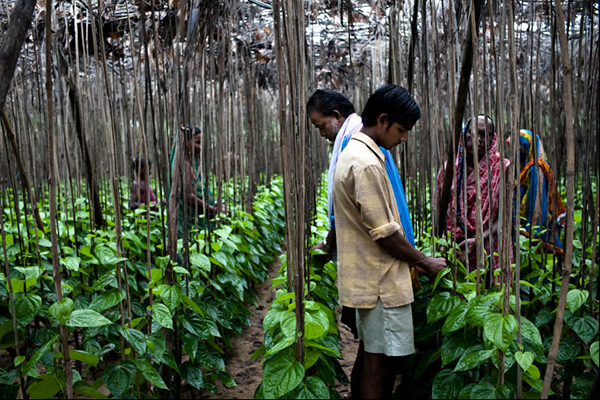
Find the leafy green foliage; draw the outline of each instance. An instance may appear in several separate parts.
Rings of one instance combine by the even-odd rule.
[[[295,294],[286,287],[286,259],[285,254],[282,258],[282,264],[277,277],[273,279],[273,287],[279,287],[267,313],[263,320],[263,328],[265,332],[264,344],[256,351],[253,357],[263,357],[263,379],[255,394],[255,398],[283,398],[306,399],[340,397],[335,388],[336,381],[349,382],[338,361],[342,356],[339,349],[339,333],[334,309],[338,304],[338,294],[335,282],[337,271],[334,262],[323,263],[312,257],[309,268],[310,281],[306,284],[305,293],[309,293],[304,301],[304,346],[303,350],[304,358],[301,362],[295,358],[297,352],[296,343],[297,330]],[[327,234],[326,194],[323,190],[319,201],[316,225],[321,229],[316,230],[315,241]]]
[[[457,265],[457,277],[446,276],[433,282],[421,276],[422,289],[417,292],[413,310],[417,351],[406,364],[402,372],[403,380],[396,393],[411,397],[454,398],[515,398],[517,394],[517,368],[522,369],[523,397],[537,397],[542,389],[543,374],[547,363],[547,355],[552,341],[556,308],[559,296],[561,278],[558,263],[549,256],[541,255],[541,246],[521,237],[521,280],[520,317],[516,317],[516,298],[513,285],[508,293],[498,285],[487,287],[475,285],[475,274],[466,275],[463,265]],[[577,378],[591,370],[597,372],[598,331],[598,320],[590,315],[598,315],[598,301],[589,302],[589,274],[581,274],[581,266],[576,264],[572,271],[572,283],[567,296],[567,307],[557,359],[557,378],[553,380],[551,392],[560,384],[580,394],[590,390],[590,380]],[[445,239],[438,239],[438,245],[449,246]],[[450,252],[435,255],[453,259]],[[487,271],[481,270],[483,283]],[[593,278],[596,286],[597,272]],[[440,349],[438,358],[435,349]],[[425,388],[431,387],[431,393]],[[581,258],[580,254],[573,258]]]
[[[289,347],[284,351],[279,352],[271,358],[264,368],[264,377],[262,383],[262,390],[265,398],[278,398],[291,391],[299,385],[303,380],[305,371],[303,365],[294,359],[291,353],[292,349]]]
[[[6,253],[0,253],[0,261],[8,263],[21,351],[13,365],[0,371],[4,393],[14,393],[21,377],[31,398],[63,397],[66,383],[63,365],[54,361],[63,357],[58,325],[66,326],[73,348],[69,349],[69,357],[83,367],[101,371],[101,378],[92,384],[82,381],[78,371],[74,369],[74,393],[95,398],[107,398],[97,390],[103,384],[109,389],[111,398],[149,396],[154,397],[157,390],[168,390],[175,394],[175,381],[180,380],[195,388],[215,392],[217,379],[229,387],[236,384],[225,369],[226,351],[232,336],[241,334],[241,326],[249,324],[249,306],[257,297],[251,286],[266,279],[269,266],[278,254],[285,230],[282,179],[276,176],[270,184],[261,188],[256,195],[251,215],[231,205],[231,216],[223,216],[220,225],[210,232],[195,231],[186,249],[178,242],[178,259],[173,262],[173,284],[166,285],[165,272],[172,262],[166,254],[166,222],[158,211],[150,211],[149,219],[144,208],[131,210],[121,198],[121,249],[117,249],[113,209],[104,210],[109,227],[92,228],[87,198],[73,199],[74,209],[58,209],[58,248],[62,273],[62,301],[57,301],[52,270],[50,232],[37,230],[23,203],[11,204],[19,209],[18,218],[13,209],[4,209]],[[8,278],[0,273],[0,335],[3,349],[15,350],[11,318]],[[166,333],[173,335],[177,349],[167,349]],[[47,204],[39,204],[42,217],[49,227]],[[173,375],[169,381],[158,373],[167,366]],[[323,316],[315,311],[316,329],[322,324]],[[122,194],[128,194],[127,185],[123,182]],[[225,190],[233,190],[232,183],[226,183]]]
[[[0,251],[0,261],[9,265],[10,277],[0,272],[0,349],[14,350],[18,344],[21,352],[11,365],[0,368],[0,388],[7,397],[16,397],[22,379],[31,398],[63,397],[65,374],[56,359],[63,357],[58,324],[66,325],[71,338],[78,336],[77,347],[69,350],[71,359],[87,368],[102,371],[94,384],[83,382],[75,371],[75,394],[104,399],[98,389],[103,383],[110,391],[110,397],[156,396],[156,389],[173,390],[172,382],[164,381],[157,371],[169,366],[175,377],[197,389],[215,392],[217,379],[228,385],[235,384],[225,369],[226,348],[232,336],[239,335],[250,314],[247,305],[256,299],[251,285],[266,279],[268,266],[281,249],[284,227],[282,183],[279,177],[257,194],[252,215],[239,211],[212,232],[195,232],[187,250],[179,243],[179,254],[189,251],[189,264],[183,257],[174,263],[174,285],[165,284],[165,271],[171,261],[165,252],[164,223],[160,214],[151,210],[149,220],[144,209],[122,211],[122,250],[117,252],[112,211],[107,209],[109,228],[91,229],[87,199],[75,199],[76,210],[59,210],[58,239],[63,282],[62,301],[58,301],[54,287],[49,230],[37,230],[22,202],[12,202],[4,212],[6,253]],[[476,287],[474,272],[467,276],[464,266],[458,263],[455,277],[448,270],[433,282],[423,276],[413,309],[417,353],[405,360],[397,396],[416,398],[516,398],[517,368],[522,369],[523,397],[538,397],[552,339],[561,280],[560,260],[542,253],[541,244],[520,236],[520,318],[516,318],[516,294],[511,287],[506,297],[502,287]],[[294,360],[296,327],[294,294],[287,291],[284,265],[272,285],[280,287],[263,322],[265,341],[254,357],[263,357],[264,376],[256,397],[321,398],[336,396],[335,382],[347,380],[340,367],[339,335],[335,315],[337,300],[335,263],[311,262],[305,300],[304,361]],[[574,398],[585,398],[598,368],[598,338],[597,259],[593,277],[589,274],[594,242],[599,240],[597,233],[587,238],[576,237],[567,306],[552,390],[560,389]],[[325,207],[321,200],[314,228],[315,240],[326,233]],[[14,341],[9,283],[13,293],[19,343]],[[419,247],[433,256],[432,239],[426,231]],[[175,334],[180,353],[167,348],[164,334]],[[48,223],[47,205],[40,204],[42,218]],[[452,247],[441,238],[436,244]],[[581,225],[581,214],[575,214],[576,223]],[[290,361],[280,369],[281,360]]]

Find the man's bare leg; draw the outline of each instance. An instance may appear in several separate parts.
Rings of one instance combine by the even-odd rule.
[[[356,360],[351,375],[351,384],[352,398],[357,399],[388,399],[392,397],[396,375],[397,357],[389,357],[383,354],[377,354],[365,352],[363,343],[361,340]]]
[[[359,342],[359,346],[355,362],[354,363],[350,378],[351,392],[351,396],[356,399],[360,398],[360,390],[362,377],[363,373],[362,371],[364,367],[364,344],[362,340]]]

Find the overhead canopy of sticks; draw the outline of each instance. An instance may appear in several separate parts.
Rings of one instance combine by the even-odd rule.
[[[117,175],[130,175],[129,160],[144,150],[139,143],[149,142],[148,154],[161,162],[158,178],[164,181],[166,156],[180,124],[199,125],[206,133],[207,167],[225,178],[239,174],[242,179],[250,178],[249,197],[259,174],[280,172],[280,164],[271,162],[277,151],[272,123],[277,85],[277,61],[274,47],[272,3],[257,1],[209,1],[136,3],[132,1],[94,2],[63,1],[54,7],[56,97],[57,101],[59,160],[70,160],[60,164],[59,177],[83,178],[87,162],[95,177],[108,174],[107,161],[97,149],[106,148],[104,115],[98,109],[109,102],[115,111],[112,120],[117,136]],[[425,140],[411,142],[406,150],[423,157],[418,164],[408,163],[404,172],[412,177],[423,162],[436,171],[450,146],[454,99],[469,7],[468,2],[430,2],[419,8],[408,2],[364,1],[311,1],[306,3],[306,39],[311,86],[338,89],[350,96],[359,111],[368,93],[387,80],[410,87],[425,107]],[[558,176],[564,168],[559,150],[564,148],[563,122],[553,119],[561,116],[561,73],[557,66],[558,49],[554,15],[549,3],[531,1],[514,10],[515,58],[511,58],[505,43],[507,17],[499,3],[486,3],[482,9],[482,34],[478,36],[477,53],[479,70],[473,72],[474,84],[481,88],[487,109],[496,119],[503,135],[509,135],[511,123],[537,131],[544,140],[549,158],[556,161]],[[21,55],[6,110],[10,117],[31,177],[39,189],[47,162],[33,150],[45,147],[45,136],[30,134],[44,128],[43,68],[44,2],[39,2]],[[579,143],[583,144],[577,171],[585,171],[597,158],[597,143],[593,139],[594,126],[583,126],[582,120],[597,124],[598,52],[598,6],[595,2],[574,1],[564,4],[576,77],[575,94]],[[3,26],[7,26],[13,0],[6,0],[0,10]],[[5,158],[0,178],[6,183],[14,164]],[[81,132],[79,150],[62,148]],[[508,70],[512,64],[518,92],[511,92]],[[516,101],[518,115],[509,112],[508,101]],[[422,205],[416,202],[413,213],[421,214]],[[431,183],[425,173],[419,183]],[[414,135],[422,135],[418,126]]]
[[[59,181],[79,182],[72,190],[89,198],[97,226],[104,223],[99,189],[108,182],[102,178],[124,176],[132,178],[131,160],[142,153],[154,160],[154,172],[160,197],[165,199],[170,177],[168,160],[181,125],[200,127],[203,138],[202,170],[215,176],[217,198],[223,198],[221,183],[231,178],[246,183],[243,192],[231,194],[234,202],[249,207],[256,186],[275,173],[282,173],[278,100],[283,86],[278,71],[286,67],[275,41],[273,1],[149,1],[61,1],[52,8],[54,100]],[[547,2],[523,1],[509,18],[501,2],[482,2],[479,27],[467,38],[471,9],[469,1],[429,2],[311,0],[296,10],[304,14],[304,43],[294,43],[306,52],[307,76],[305,92],[324,86],[347,93],[360,113],[367,95],[386,81],[411,87],[424,112],[408,144],[400,146],[396,151],[417,233],[435,224],[438,211],[425,195],[443,161],[456,152],[458,131],[466,118],[483,112],[493,117],[502,142],[525,127],[539,134],[558,177],[565,176],[565,129],[562,74],[554,8]],[[598,3],[586,1],[563,2],[574,77],[575,125],[578,153],[575,176],[584,183],[586,214],[591,215],[594,202],[591,181],[597,178],[598,158]],[[5,109],[35,198],[40,196],[47,176],[47,153],[37,151],[47,146],[45,118],[44,63],[45,2],[38,2],[20,57]],[[16,188],[15,151],[5,141],[0,147],[0,184]],[[322,140],[311,145],[311,167],[321,172],[327,167],[327,149]],[[466,40],[474,41],[472,72],[460,75]],[[17,2],[6,0],[0,9],[2,26],[8,27],[11,7]],[[466,93],[458,93],[459,79],[467,78]],[[462,100],[465,112],[457,113],[456,106]],[[7,43],[7,30],[0,40]],[[506,147],[506,157],[515,159]]]

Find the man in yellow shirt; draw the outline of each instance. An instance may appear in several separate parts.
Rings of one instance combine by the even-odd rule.
[[[362,113],[363,126],[359,132],[355,132],[344,151],[340,154],[335,171],[333,187],[334,209],[336,222],[338,261],[338,282],[340,301],[342,305],[356,308],[357,327],[360,343],[356,361],[351,376],[351,389],[354,398],[391,398],[399,357],[415,353],[411,305],[414,300],[409,267],[412,263],[431,276],[437,275],[446,265],[445,258],[430,258],[414,248],[406,238],[401,223],[392,186],[386,173],[385,158],[379,146],[388,150],[407,139],[409,131],[421,116],[420,108],[406,89],[396,85],[385,85],[371,95]]]

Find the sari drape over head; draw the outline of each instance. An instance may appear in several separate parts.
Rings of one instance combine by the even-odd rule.
[[[520,195],[520,209],[521,225],[529,233],[535,237],[539,237],[545,242],[562,248],[563,244],[560,237],[562,224],[561,220],[566,214],[566,209],[556,186],[552,169],[548,163],[540,137],[528,130],[521,129],[519,138],[521,150]]]

